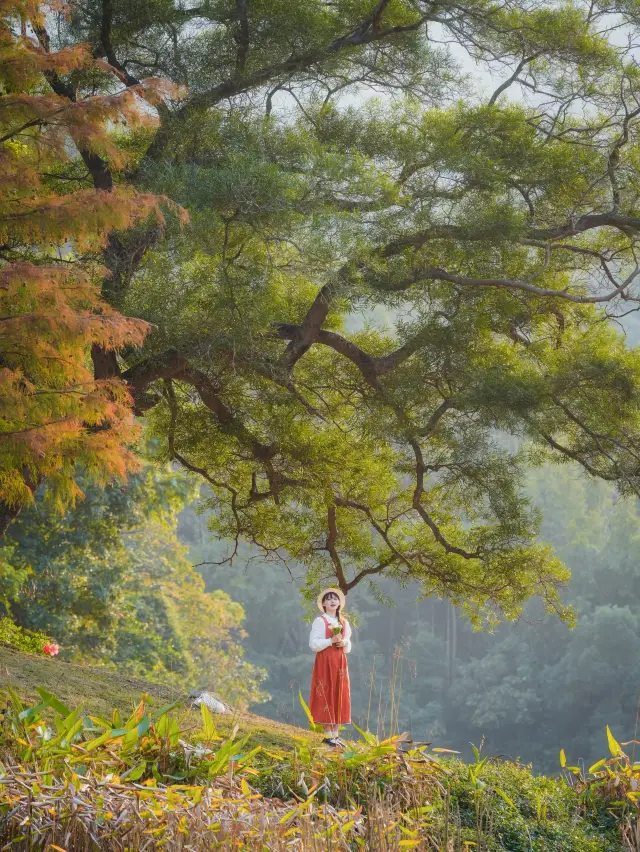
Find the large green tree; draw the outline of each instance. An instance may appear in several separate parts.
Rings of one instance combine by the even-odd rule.
[[[365,579],[387,574],[402,583],[417,579],[426,593],[449,597],[475,620],[515,617],[532,593],[564,616],[557,594],[568,573],[547,547],[533,542],[539,520],[522,493],[523,469],[549,455],[560,461],[571,459],[630,493],[638,488],[640,363],[611,320],[635,308],[637,288],[639,78],[632,51],[639,10],[634,3],[517,3],[410,0],[207,1],[193,6],[167,0],[135,4],[112,0],[84,0],[42,43],[87,41],[109,63],[120,86],[137,87],[148,74],[160,79],[156,126],[119,137],[135,161],[128,177],[138,188],[163,193],[190,211],[191,223],[182,229],[139,228],[109,236],[103,297],[116,308],[154,324],[144,347],[93,358],[100,377],[123,376],[160,441],[160,455],[204,476],[211,488],[211,528],[233,543],[249,541],[277,560],[294,557],[306,566],[308,589],[331,579],[346,592]],[[106,162],[87,164],[86,180],[108,190],[112,182]],[[534,450],[506,452],[499,433],[530,439]],[[468,56],[478,81],[455,62],[460,53]],[[622,26],[631,36],[623,47],[615,35]]]

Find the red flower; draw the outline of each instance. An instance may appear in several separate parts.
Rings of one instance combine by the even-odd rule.
[[[46,643],[43,647],[43,652],[53,657],[59,653],[59,646],[55,643]]]

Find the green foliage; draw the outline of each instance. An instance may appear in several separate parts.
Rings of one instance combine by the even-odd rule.
[[[526,496],[526,469],[547,459],[576,462],[630,494],[637,491],[640,438],[640,362],[612,323],[636,292],[635,247],[638,231],[638,115],[629,113],[640,79],[614,33],[637,20],[626,4],[573,2],[500,6],[480,0],[459,14],[442,14],[425,0],[231,3],[224,0],[188,9],[167,0],[150,0],[132,9],[122,2],[111,4],[108,22],[96,5],[77,6],[57,30],[61,45],[87,42],[129,81],[158,74],[157,128],[117,132],[114,142],[136,160],[131,176],[139,190],[161,193],[190,210],[190,224],[169,223],[161,242],[157,230],[134,229],[118,237],[118,251],[107,256],[113,276],[103,287],[113,305],[153,324],[144,346],[127,350],[120,366],[154,437],[156,459],[175,461],[204,477],[211,489],[206,501],[212,532],[233,543],[250,543],[265,553],[305,567],[304,594],[311,598],[319,585],[336,581],[346,592],[376,575],[453,602],[476,628],[522,617],[528,598],[540,596],[546,611],[573,620],[559,595],[569,573],[552,549],[538,541],[539,518]],[[535,452],[507,452],[498,437],[533,443]],[[455,59],[468,54],[487,91]]]
[[[118,710],[114,710],[110,720],[88,713],[81,707],[71,710],[46,689],[38,688],[41,701],[31,706],[25,706],[15,691],[8,686],[10,701],[4,720],[5,748],[10,749],[9,755],[22,764],[32,764],[36,771],[63,777],[69,773],[88,776],[113,774],[131,781],[150,778],[198,783],[226,774],[232,762],[240,771],[246,759],[242,752],[248,740],[248,734],[236,742],[234,735],[225,740],[217,734],[212,719],[204,714],[202,737],[208,745],[221,742],[214,754],[209,747],[190,747],[181,740],[189,712],[183,710],[179,717],[171,713],[183,700],[179,699],[171,704],[147,713],[144,697],[124,722]],[[261,750],[259,746],[252,750],[251,758]],[[53,724],[49,721],[51,710],[55,713]]]
[[[43,633],[25,630],[17,625],[7,617],[2,617],[0,620],[0,643],[24,651],[34,653],[42,653],[44,645],[49,641],[48,637]]]
[[[448,750],[411,745],[405,733],[380,740],[367,732],[344,753],[329,753],[299,739],[288,753],[261,749],[243,750],[246,739],[218,738],[212,718],[204,711],[201,737],[206,745],[188,743],[186,737],[194,732],[171,706],[148,713],[143,700],[125,722],[116,710],[110,719],[85,714],[80,706],[72,711],[47,690],[39,689],[41,701],[26,707],[13,691],[4,717],[1,744],[5,764],[0,777],[4,838],[22,850],[23,809],[28,807],[30,849],[45,848],[63,834],[77,842],[84,828],[81,814],[90,818],[94,844],[100,850],[126,833],[128,840],[152,832],[157,849],[174,836],[187,833],[194,849],[207,848],[213,830],[221,849],[278,850],[295,839],[303,850],[330,848],[337,850],[384,848],[413,848],[421,852],[444,848],[459,852],[471,847],[484,852],[549,852],[561,848],[567,852],[611,852],[620,848],[620,825],[613,820],[604,825],[592,808],[581,811],[581,794],[562,780],[533,776],[528,767],[479,757],[470,766],[440,753]],[[67,806],[70,787],[77,807]]]
[[[584,765],[580,766],[567,766],[565,771],[573,776],[575,789],[588,813],[603,826],[610,825],[615,818],[620,827],[625,849],[632,849],[640,829],[640,764],[634,760],[636,747],[639,743],[635,740],[621,744],[632,747],[631,755],[624,751],[611,732],[607,724],[606,733],[610,756],[597,761],[587,769]]]
[[[147,713],[154,714],[180,697],[186,700],[185,691],[179,687],[162,685],[155,682],[134,678],[130,675],[105,666],[95,667],[61,661],[45,655],[33,655],[0,644],[0,697],[7,699],[6,691],[11,684],[24,704],[39,703],[39,688],[56,695],[68,707],[84,706],[86,713],[111,720],[114,709],[118,710],[122,718],[128,718],[139,701],[139,696],[144,694]],[[272,749],[290,749],[292,735],[312,740],[316,738],[314,734],[247,712],[238,715],[234,713],[215,715],[217,734],[227,739],[238,724],[243,735],[250,734],[250,748],[260,745]],[[199,726],[199,716],[193,712],[189,717],[195,732]]]
[[[308,721],[310,730],[317,733],[322,733],[324,730],[324,726],[320,724],[315,723],[312,715],[310,709],[304,699],[301,692],[299,690],[298,694],[298,698],[306,717]]]
[[[0,552],[0,570],[23,577],[22,585],[6,588],[4,606],[11,619],[22,628],[48,632],[61,646],[61,658],[114,667],[121,671],[185,688],[206,685],[239,708],[268,697],[261,688],[264,672],[243,660],[243,608],[222,591],[205,592],[202,577],[194,570],[173,531],[177,513],[194,491],[184,475],[168,469],[147,468],[132,477],[127,487],[86,488],[86,498],[62,518],[39,500],[36,510],[24,512],[11,529],[6,546]]]

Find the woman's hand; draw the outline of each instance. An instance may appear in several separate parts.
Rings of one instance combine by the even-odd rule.
[[[338,646],[338,647],[342,647],[344,643],[343,642],[341,634],[337,634],[332,636],[332,644]]]
[[[343,648],[346,647],[347,643],[344,639],[342,639],[337,643],[337,647],[339,648]]]

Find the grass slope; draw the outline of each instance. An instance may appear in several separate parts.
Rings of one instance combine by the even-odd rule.
[[[302,795],[299,778],[331,777],[321,800],[337,809],[362,806],[369,832],[376,833],[382,826],[402,824],[395,842],[382,846],[368,844],[362,848],[399,850],[419,845],[420,850],[446,849],[451,852],[618,852],[634,847],[621,845],[620,828],[605,799],[595,799],[587,809],[576,791],[561,779],[533,775],[530,767],[496,760],[469,765],[453,757],[446,761],[446,779],[419,761],[411,768],[401,752],[379,752],[379,746],[355,746],[359,751],[344,754],[345,764],[340,766],[320,749],[293,749],[295,742],[320,740],[313,733],[248,713],[215,716],[216,729],[223,735],[237,726],[241,735],[249,734],[250,744],[278,750],[282,756],[265,764],[251,776],[251,783],[265,798],[255,807],[282,808],[288,793]],[[77,665],[29,654],[0,645],[0,702],[8,684],[27,702],[38,699],[36,687],[43,687],[74,708],[81,705],[90,712],[109,717],[115,707],[127,716],[144,695],[149,709],[158,708],[181,697],[177,690],[119,674],[112,670]],[[42,848],[22,840],[24,815],[3,827],[0,790],[0,846],[12,841],[17,852]],[[180,722],[183,735],[201,730],[200,714],[186,709]],[[18,778],[12,796],[31,812],[32,800],[26,800],[24,779]],[[284,848],[277,845],[240,845],[232,848],[250,850]],[[318,829],[308,815],[301,819],[301,831]],[[43,804],[42,819],[50,825],[48,798]],[[211,849],[209,833],[200,845],[192,845],[193,849]],[[631,827],[635,832],[637,813],[631,808]],[[282,823],[281,811],[275,812],[275,827]],[[318,850],[326,847],[314,843],[302,848]],[[67,789],[58,777],[59,791]],[[247,802],[237,788],[244,809]],[[185,816],[196,812],[188,805]],[[108,843],[94,848],[113,849]]]
[[[119,674],[115,671],[105,668],[83,666],[19,651],[0,644],[0,695],[5,693],[8,684],[25,700],[31,701],[38,698],[36,688],[41,687],[51,692],[73,709],[81,704],[87,711],[108,717],[115,708],[128,715],[144,695],[149,708],[163,706],[181,697],[181,693],[176,689]],[[249,733],[251,737],[250,744],[281,749],[291,749],[294,737],[311,739],[317,737],[308,731],[249,713],[232,714],[216,716],[216,725],[221,733],[230,732],[237,724],[241,735]]]

